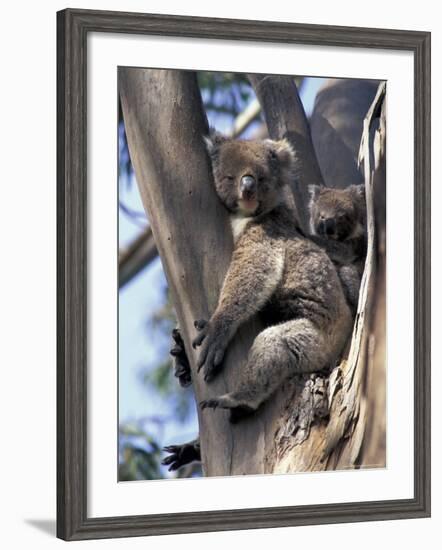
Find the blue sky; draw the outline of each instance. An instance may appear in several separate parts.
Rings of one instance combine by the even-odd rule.
[[[159,257],[157,258],[122,289],[119,294],[119,419],[124,422],[159,415],[170,416],[170,410],[167,402],[140,382],[142,370],[159,363],[163,357],[163,347],[157,344],[157,335],[148,330],[147,321],[150,315],[162,305],[166,282]],[[166,423],[163,432],[157,434],[163,445],[187,441],[196,437],[198,428],[195,409],[184,424],[172,421]],[[119,247],[129,243],[140,233],[140,226],[146,223],[140,218],[136,224],[120,211],[119,216]],[[120,181],[120,197],[128,207],[143,213],[143,209],[136,182]],[[320,78],[306,78],[301,89],[301,97],[307,116],[311,113],[317,91],[325,80]],[[219,115],[214,119],[209,119],[210,125],[221,131],[228,130],[226,116]]]

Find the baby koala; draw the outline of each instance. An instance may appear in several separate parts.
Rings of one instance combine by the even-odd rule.
[[[344,189],[337,189],[314,185],[310,185],[309,189],[311,197],[309,208],[311,237],[315,243],[324,248],[336,266],[349,304],[355,314],[357,307],[361,280],[365,262],[367,243],[365,185],[351,185]]]

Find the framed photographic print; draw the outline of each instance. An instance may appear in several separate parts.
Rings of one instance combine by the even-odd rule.
[[[419,517],[430,515],[430,33],[418,32],[78,10],[57,13],[58,231],[57,534],[66,540],[196,532]]]

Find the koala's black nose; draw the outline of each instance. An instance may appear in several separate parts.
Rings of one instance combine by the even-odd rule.
[[[329,236],[334,235],[334,234],[336,230],[336,224],[335,219],[331,218],[329,218],[324,220],[325,233]]]
[[[241,192],[245,192],[247,194],[253,194],[256,190],[256,181],[254,177],[250,175],[246,175],[241,178],[240,183],[240,190]]]

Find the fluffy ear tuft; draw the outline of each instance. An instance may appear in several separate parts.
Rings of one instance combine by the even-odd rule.
[[[285,168],[293,168],[296,158],[295,152],[288,140],[284,138],[280,140],[274,140],[266,139],[265,142],[269,148],[271,152],[275,154],[281,164]]]
[[[350,193],[356,198],[363,199],[365,198],[365,185],[363,184],[352,184],[347,188]]]
[[[224,142],[228,140],[228,138],[219,132],[215,131],[216,130],[211,129],[208,136],[203,136],[204,141],[208,152],[210,156],[213,156],[217,151],[220,145]]]

